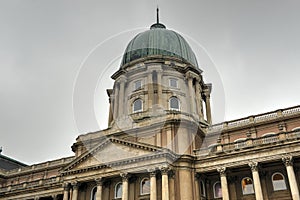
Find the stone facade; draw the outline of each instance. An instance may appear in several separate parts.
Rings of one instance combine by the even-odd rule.
[[[168,55],[153,55],[137,59],[129,58],[130,63],[124,63],[112,77],[115,81],[113,88],[107,91],[110,104],[110,111],[107,129],[96,132],[79,135],[72,147],[75,156],[10,170],[0,169],[0,200],[118,200],[197,200],[222,199],[227,200],[252,199],[263,200],[288,199],[299,200],[300,134],[300,107],[298,106],[217,124],[212,124],[210,102],[211,84],[204,83],[201,70],[187,60],[183,59],[168,52]]]

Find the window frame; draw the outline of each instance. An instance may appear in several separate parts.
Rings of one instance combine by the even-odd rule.
[[[178,83],[178,79],[174,78],[169,78],[169,87],[174,88],[179,88]],[[172,82],[173,80],[175,84],[176,82],[176,86],[174,86],[173,87]]]
[[[134,100],[132,104],[132,112],[134,113],[138,113],[143,111],[143,100],[140,98],[138,98]],[[141,103],[141,109],[135,110],[135,102],[136,104],[139,100]]]
[[[254,187],[253,179],[249,177],[244,177],[243,179],[242,177],[241,184],[242,190],[242,194],[245,195],[255,194]],[[252,183],[251,186],[252,184],[252,191],[250,193],[246,193],[243,188],[243,180],[245,180],[246,179],[250,179]]]
[[[97,186],[94,186],[91,191],[91,194],[90,199],[92,200],[96,200],[96,198]],[[94,191],[95,189],[95,196],[93,195]],[[94,199],[94,197],[95,197],[95,198]]]
[[[206,197],[206,190],[205,185],[203,180],[201,180],[199,181],[200,187],[200,196],[202,197]]]
[[[133,82],[133,91],[136,91],[142,89],[143,84],[142,80],[137,80]],[[140,83],[140,86],[139,87],[135,87],[138,86],[135,84]]]
[[[119,182],[115,184],[114,191],[114,198],[117,199],[122,198],[123,188],[123,183],[121,182]],[[118,195],[117,188],[120,184],[121,188],[120,186],[121,191],[121,195],[119,197]]]
[[[241,149],[247,146],[247,142],[246,144],[247,138],[239,138],[235,140],[234,139],[234,143],[235,149]]]
[[[140,184],[140,195],[149,195],[150,193],[150,186],[151,188],[150,183],[150,178],[146,177],[145,177],[141,179]],[[143,193],[143,185],[142,184],[144,180],[148,180],[149,182],[149,192],[147,193]]]
[[[287,190],[287,184],[285,180],[285,177],[282,173],[278,172],[274,172],[271,177],[272,184],[273,190],[274,191],[280,191]],[[283,178],[282,181],[284,184],[284,188],[282,189],[275,189],[274,182],[273,177],[274,179],[275,174],[276,176],[277,174],[281,176]]]
[[[222,191],[220,196],[218,196],[216,194],[216,188],[215,188],[217,183],[218,184],[220,185],[221,192],[222,190],[221,182],[219,181],[218,181],[214,183],[213,186],[213,194],[215,199],[224,197],[222,195]]]
[[[173,96],[169,98],[169,110],[176,111],[180,111],[180,102],[179,98],[175,97],[177,96]],[[178,108],[172,108],[171,104],[172,106],[171,101],[172,99],[176,99],[178,103]]]

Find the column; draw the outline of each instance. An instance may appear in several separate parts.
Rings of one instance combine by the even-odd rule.
[[[162,180],[162,200],[169,200],[169,190],[168,175],[169,168],[167,167],[163,167],[161,168]]]
[[[195,112],[195,99],[194,94],[195,92],[193,88],[193,77],[189,76],[188,77],[188,86],[190,101],[191,105],[190,106],[190,114],[194,114]]]
[[[109,111],[108,124],[108,128],[110,126],[112,121],[113,121],[113,113],[112,102],[112,98],[110,95],[109,100]]]
[[[129,175],[126,173],[121,173],[120,175],[122,178],[122,200],[128,200],[129,194],[128,196],[129,192],[128,194],[129,186],[128,188],[129,184],[128,186],[129,182],[128,184]]]
[[[206,111],[207,121],[210,125],[212,122],[211,112],[210,97],[210,93],[209,91],[205,91],[205,97]]]
[[[172,173],[168,173],[169,181],[168,179],[169,187],[169,200],[175,200],[175,172],[173,171],[169,171]]]
[[[197,173],[196,172],[194,177],[195,185],[195,199],[198,199],[196,200],[200,199],[200,183],[199,185],[200,179],[200,175]]]
[[[285,156],[287,157],[283,157],[282,160],[284,163],[286,167],[289,182],[292,198],[294,200],[299,200],[299,191],[298,186],[295,175],[293,167],[293,161],[292,156]]]
[[[113,99],[113,103],[114,101],[113,106],[113,119],[115,120],[117,119],[118,111],[118,104],[119,90],[119,86],[117,82],[115,85]]]
[[[103,179],[102,177],[95,179],[97,187],[96,198],[96,200],[102,200],[102,193]]]
[[[125,95],[124,97],[125,92],[125,88],[126,78],[125,76],[121,76],[120,79],[120,84],[119,99],[119,108],[118,113],[119,111],[119,117],[123,115],[124,115],[124,103]]]
[[[157,104],[161,107],[163,107],[162,102],[162,96],[163,98],[162,91],[162,70],[158,70],[157,73],[157,97],[158,101]]]
[[[66,183],[63,185],[64,187],[63,200],[68,200],[69,198],[69,184]]]
[[[156,178],[156,170],[154,169],[149,170],[150,172],[150,200],[156,200],[157,198],[157,193]]]
[[[229,194],[227,181],[226,172],[226,167],[221,167],[216,170],[220,173],[221,184],[222,194],[223,200],[230,200],[229,198]]]
[[[153,102],[153,97],[154,93],[153,89],[153,85],[152,72],[149,72],[148,77],[148,108],[152,108]]]
[[[72,182],[73,191],[72,196],[72,200],[77,200],[78,199],[78,195],[79,183],[78,182],[74,182],[73,184]]]
[[[196,87],[196,105],[198,113],[200,119],[203,119],[203,114],[202,110],[203,112],[202,105],[202,100],[201,93],[202,93],[200,85],[200,80],[197,80]]]
[[[261,185],[258,169],[258,163],[256,162],[250,162],[248,165],[250,166],[252,173],[254,187],[256,200],[261,200],[263,199],[263,195]]]

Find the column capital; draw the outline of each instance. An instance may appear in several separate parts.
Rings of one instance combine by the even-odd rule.
[[[151,168],[147,170],[149,173],[151,178],[152,177],[156,177],[156,174],[157,172],[155,168]]]
[[[251,169],[252,172],[257,171],[258,171],[258,162],[251,161],[253,162],[248,163],[248,165]]]
[[[74,190],[75,189],[76,190],[77,188],[77,191],[80,185],[80,183],[76,181],[77,182],[72,182],[71,184]]]
[[[286,167],[289,166],[293,166],[293,158],[294,157],[290,156],[286,155],[288,156],[284,156],[283,155],[282,160]]]
[[[217,169],[217,170],[220,174],[220,176],[226,176],[226,167],[220,167],[218,168]]]
[[[70,184],[68,183],[63,183],[62,185],[64,189],[64,191],[68,191],[70,187]]]
[[[98,186],[102,186],[103,184],[103,179],[104,181],[103,177],[97,177],[99,178],[95,178],[96,185]]]
[[[119,82],[122,83],[126,83],[127,79],[128,78],[124,75],[121,75],[118,79]]]
[[[120,173],[120,175],[122,179],[122,181],[128,181],[128,180],[130,176],[128,173]]]
[[[160,167],[161,174],[163,175],[167,175],[170,170],[171,169],[167,166],[164,166]]]

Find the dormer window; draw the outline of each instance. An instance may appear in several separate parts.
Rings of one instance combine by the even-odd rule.
[[[169,86],[173,88],[178,88],[178,80],[174,78],[170,78],[169,81]]]
[[[137,90],[138,90],[142,88],[142,81],[140,80],[138,80],[134,82],[134,88],[132,89]]]

